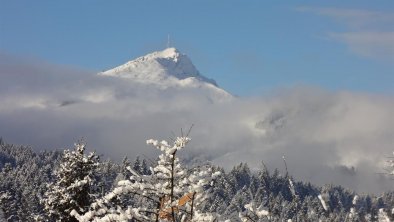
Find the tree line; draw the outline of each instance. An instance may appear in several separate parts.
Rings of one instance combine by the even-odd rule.
[[[96,153],[86,151],[86,145],[82,142],[76,143],[74,148],[62,151],[50,151],[34,152],[30,147],[8,144],[0,140],[0,221],[174,221],[327,221],[394,221],[394,191],[384,193],[378,196],[370,194],[358,194],[351,190],[331,184],[320,187],[303,181],[295,181],[287,172],[281,173],[277,168],[271,171],[262,163],[258,171],[252,172],[246,163],[240,163],[227,172],[222,168],[207,162],[192,165],[182,161],[179,154],[186,148],[191,138],[181,136],[169,141],[148,140],[147,143],[161,152],[155,162],[138,157],[131,161],[126,156],[120,164],[109,160],[102,161]]]

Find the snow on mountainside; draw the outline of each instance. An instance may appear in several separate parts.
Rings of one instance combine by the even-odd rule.
[[[200,74],[191,61],[185,54],[183,54],[174,48],[167,48],[166,50],[154,52],[144,56],[137,58],[115,68],[99,73],[100,76],[118,77],[130,80],[137,83],[144,84],[155,85],[162,89],[173,88],[195,89],[199,88],[209,93],[209,97],[220,100],[232,98],[232,95],[219,87],[213,79],[210,79]]]

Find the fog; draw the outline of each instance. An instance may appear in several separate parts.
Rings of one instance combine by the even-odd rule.
[[[82,138],[87,142],[89,150],[95,150],[106,158],[119,160],[126,155],[132,158],[139,154],[154,158],[155,150],[144,143],[148,139],[170,139],[193,126],[190,136],[193,140],[183,155],[207,159],[228,169],[240,162],[247,162],[252,169],[259,169],[262,160],[271,169],[277,168],[284,173],[283,155],[286,158],[290,173],[297,180],[305,180],[319,185],[333,183],[362,192],[370,192],[379,193],[393,188],[393,182],[382,175],[385,159],[394,149],[394,96],[346,91],[328,91],[318,87],[308,86],[300,86],[272,91],[269,95],[241,98],[237,97],[224,101],[215,101],[200,89],[174,88],[160,89],[152,85],[145,85],[118,78],[99,76],[94,72],[50,64],[32,59],[23,59],[0,53],[0,136],[8,143],[31,145],[35,150],[71,148],[76,141]]]

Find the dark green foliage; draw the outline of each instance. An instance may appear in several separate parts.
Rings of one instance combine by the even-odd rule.
[[[0,206],[6,218],[10,218],[10,221],[31,221],[43,214],[43,208],[40,202],[40,198],[46,190],[46,185],[51,179],[53,169],[59,159],[60,153],[55,151],[51,152],[43,152],[37,153],[28,147],[11,145],[3,142],[0,145]]]
[[[264,167],[256,172],[252,172],[247,165],[242,163],[236,166],[227,173],[221,167],[215,167],[215,171],[221,171],[220,175],[214,179],[214,186],[210,191],[210,196],[203,210],[207,212],[214,212],[220,215],[221,219],[229,219],[233,221],[238,221],[238,213],[245,210],[245,204],[253,202],[256,206],[260,206],[270,212],[271,217],[270,221],[286,221],[290,219],[294,221],[377,221],[379,209],[383,208],[392,221],[394,217],[391,211],[394,206],[394,191],[384,193],[380,196],[368,195],[360,195],[356,204],[351,203],[356,193],[338,186],[328,185],[321,187],[315,186],[307,182],[298,182],[275,169],[271,172]],[[0,221],[5,218],[11,221],[53,221],[45,214],[43,205],[40,201],[47,189],[47,184],[55,182],[52,171],[59,166],[61,152],[55,151],[34,152],[30,147],[10,145],[0,139]],[[112,189],[116,182],[130,176],[126,167],[131,166],[136,172],[144,175],[150,173],[150,163],[142,158],[138,157],[133,161],[129,161],[126,157],[120,165],[109,160],[100,163],[94,175],[95,187],[93,198],[98,197]],[[327,200],[328,209],[326,212],[317,196],[323,194]],[[117,199],[120,204],[125,204],[138,199]],[[296,195],[291,192],[289,179],[293,182]],[[352,207],[357,213],[351,217],[349,216]],[[266,217],[260,221],[269,221]]]
[[[85,144],[79,143],[75,145],[75,150],[65,150],[59,163],[54,172],[54,181],[48,184],[48,190],[44,193],[44,197],[42,200],[46,214],[57,221],[63,221],[78,222],[70,213],[74,210],[80,213],[85,212],[93,201],[99,194],[97,177],[99,166],[99,158],[95,153],[85,154]]]
[[[391,210],[394,206],[394,191],[386,193],[379,197],[371,195],[359,195],[359,199],[355,207],[352,203],[352,201],[356,193],[339,186],[328,185],[323,187],[314,186],[309,183],[299,182],[293,182],[296,193],[294,196],[290,189],[289,179],[294,180],[289,177],[280,175],[279,171],[276,169],[271,173],[265,168],[264,168],[252,174],[246,164],[240,164],[227,174],[223,171],[221,176],[217,180],[218,185],[212,194],[208,202],[212,203],[208,210],[222,215],[222,219],[229,219],[234,222],[240,212],[245,210],[244,205],[253,202],[256,206],[260,206],[270,212],[271,217],[271,221],[286,221],[291,218],[294,221],[328,221],[363,221],[367,218],[371,218],[365,221],[377,221],[379,209],[384,208],[390,219],[394,219]],[[326,202],[329,206],[329,210],[325,211],[318,197],[319,194],[325,194],[330,199]],[[356,210],[357,214],[351,219],[349,218],[350,210],[353,206]],[[264,218],[260,221],[270,221]]]

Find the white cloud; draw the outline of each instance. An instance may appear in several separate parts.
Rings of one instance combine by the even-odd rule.
[[[367,57],[378,58],[384,59],[390,61],[394,61],[394,32],[349,32],[345,33],[330,33],[329,36],[331,38],[344,43],[348,45],[349,49],[355,54]]]
[[[302,12],[310,12],[318,15],[330,17],[340,22],[345,24],[351,28],[357,29],[364,28],[371,28],[375,29],[385,25],[393,25],[394,21],[394,13],[389,13],[376,11],[355,9],[350,9],[323,7],[314,7],[302,6],[295,9]]]
[[[330,38],[346,44],[351,52],[364,57],[380,59],[391,62],[394,61],[394,13],[355,9],[326,8],[320,7],[312,7],[303,6],[295,9],[302,12],[310,12],[322,16],[327,16],[347,26],[348,31],[339,33],[330,31],[328,35]]]
[[[310,181],[314,183],[337,183],[361,191],[381,192],[392,188],[392,181],[379,179],[377,172],[383,172],[382,164],[386,155],[392,153],[394,141],[394,98],[346,92],[338,93],[327,92],[319,89],[303,88],[284,90],[277,95],[258,98],[241,98],[225,103],[213,103],[197,90],[173,89],[160,90],[113,78],[98,77],[93,73],[77,71],[35,62],[28,62],[2,55],[0,62],[0,104],[4,104],[0,110],[0,134],[6,141],[19,144],[32,144],[37,150],[44,149],[65,148],[83,136],[87,141],[90,148],[113,158],[121,159],[123,155],[151,155],[156,152],[145,144],[145,140],[151,138],[167,139],[182,128],[188,128],[191,124],[195,124],[191,136],[193,140],[186,155],[200,155],[208,157],[216,163],[229,167],[240,162],[247,162],[253,167],[257,167],[263,159],[270,168],[276,167],[283,169],[282,154],[286,155],[290,171],[296,178]]]

